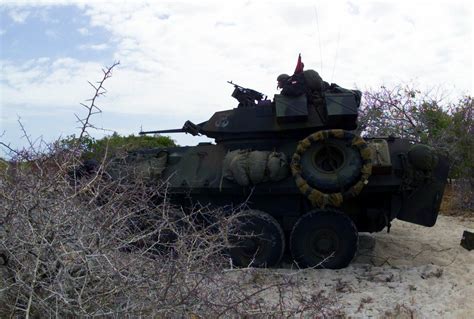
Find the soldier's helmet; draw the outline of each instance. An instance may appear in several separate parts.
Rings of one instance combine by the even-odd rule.
[[[277,84],[277,89],[282,88],[283,88],[282,84],[287,81],[291,77],[287,74],[280,74],[277,78],[278,86]]]
[[[277,77],[277,81],[280,82],[282,82],[287,80],[291,77],[287,74],[281,74]]]

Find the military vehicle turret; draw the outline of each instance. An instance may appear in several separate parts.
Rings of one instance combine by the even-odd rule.
[[[279,263],[285,251],[289,251],[300,267],[342,268],[348,265],[356,253],[359,232],[377,232],[389,227],[394,218],[425,226],[433,226],[436,221],[448,173],[447,159],[427,146],[412,143],[405,139],[392,137],[380,138],[361,138],[352,132],[356,127],[361,96],[360,92],[325,83],[309,70],[303,73],[305,86],[303,94],[296,95],[276,94],[271,101],[261,93],[234,84],[233,95],[239,102],[236,108],[217,112],[207,121],[197,124],[187,121],[181,129],[141,132],[140,134],[159,134],[183,132],[213,138],[216,143],[201,143],[195,146],[176,147],[140,150],[130,154],[127,161],[133,165],[140,166],[150,180],[166,179],[175,202],[185,207],[197,202],[203,205],[236,207],[245,202],[244,222],[241,226],[242,236],[237,238],[230,254],[234,263],[239,266],[273,266]]]

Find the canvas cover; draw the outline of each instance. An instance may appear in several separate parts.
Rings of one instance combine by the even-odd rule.
[[[266,151],[255,151],[239,149],[227,153],[223,162],[223,178],[233,181],[242,186],[256,185],[257,184],[269,181],[278,181],[286,178],[289,174],[289,167],[286,157],[283,153]]]

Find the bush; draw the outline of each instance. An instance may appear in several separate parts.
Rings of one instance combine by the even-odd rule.
[[[79,140],[74,134],[63,139],[58,142],[58,147],[65,150],[70,150],[78,147],[81,151],[83,159],[103,159],[105,157],[110,158],[129,151],[146,148],[169,147],[176,146],[175,141],[166,136],[137,136],[133,135],[125,136],[121,136],[114,132],[113,135],[99,139],[95,139],[86,135]]]
[[[339,309],[333,303],[331,297],[313,289],[305,288],[294,273],[287,275],[250,269],[234,270],[226,254],[229,244],[228,236],[240,215],[240,211],[198,207],[185,211],[180,207],[174,207],[168,200],[167,185],[156,182],[151,185],[138,178],[111,179],[107,177],[108,161],[102,161],[94,172],[83,173],[80,179],[70,171],[83,164],[85,159],[113,156],[118,152],[147,147],[173,146],[174,142],[167,138],[113,136],[97,141],[88,137],[89,119],[98,109],[94,102],[106,91],[101,87],[116,64],[104,71],[104,78],[95,87],[95,96],[87,107],[88,113],[80,122],[84,124],[78,137],[73,136],[45,146],[42,150],[34,149],[34,144],[30,142],[30,148],[17,151],[7,147],[13,155],[6,168],[0,171],[0,317],[113,317],[239,317],[259,316],[282,317],[329,317],[339,314]],[[212,215],[212,222],[204,223],[202,216]],[[140,176],[131,172],[131,176]]]
[[[71,180],[68,171],[75,159],[62,153],[47,155],[48,161],[37,161],[32,165],[18,165],[13,175],[10,171],[0,172],[0,222],[0,273],[0,317],[64,317],[85,316],[118,317],[193,317],[243,317],[251,315],[288,316],[316,316],[322,313],[329,315],[338,313],[337,307],[331,305],[329,297],[318,291],[305,291],[295,274],[288,276],[256,270],[233,270],[226,255],[229,227],[240,216],[240,212],[200,207],[185,212],[179,207],[174,207],[167,201],[166,185],[148,185],[137,179],[128,185],[120,181],[101,178],[101,173],[108,167],[100,167],[98,172],[77,180]],[[202,223],[202,215],[213,215],[212,222]]]

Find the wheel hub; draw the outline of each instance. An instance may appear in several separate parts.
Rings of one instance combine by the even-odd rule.
[[[259,240],[255,238],[248,238],[240,242],[239,247],[241,247],[242,251],[243,254],[247,257],[251,257],[255,255],[258,251],[260,246]]]
[[[344,155],[339,148],[338,148],[333,145],[327,144],[323,146],[314,154],[313,161],[314,166],[321,171],[330,173],[336,171],[342,167],[344,163]]]
[[[337,251],[339,247],[339,239],[337,235],[334,231],[328,230],[318,230],[313,234],[311,242],[312,244],[311,246],[314,253],[323,257],[327,257],[330,254]]]

